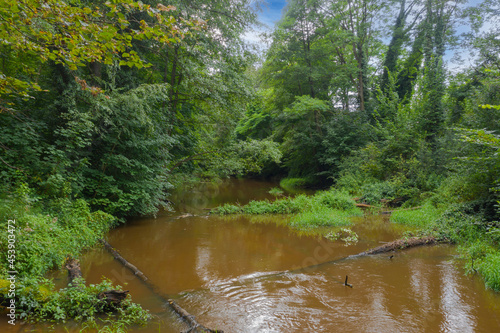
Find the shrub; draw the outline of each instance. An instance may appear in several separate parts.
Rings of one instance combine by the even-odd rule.
[[[31,321],[53,321],[55,320],[65,322],[70,319],[82,322],[86,322],[107,321],[103,314],[109,318],[113,317],[113,326],[134,325],[144,325],[152,317],[148,312],[138,305],[131,302],[130,296],[123,300],[119,307],[109,304],[103,299],[99,299],[98,294],[105,291],[114,290],[122,290],[121,286],[113,286],[110,280],[103,280],[100,284],[87,286],[82,278],[74,281],[75,285],[55,291],[53,283],[47,279],[29,278],[22,278],[18,284],[18,301],[16,304],[17,312],[20,319]],[[119,313],[119,317],[115,316]]]
[[[479,215],[472,215],[469,210],[472,207],[468,204],[453,204],[446,209],[436,221],[436,225],[439,235],[443,238],[455,243],[468,243],[473,242],[481,238],[483,234],[484,219]]]
[[[114,217],[101,211],[91,212],[87,203],[82,199],[72,201],[68,199],[53,200],[46,203],[49,213],[40,213],[41,209],[36,206],[32,206],[29,200],[16,198],[0,200],[0,226],[3,230],[7,230],[8,219],[15,219],[16,257],[16,268],[20,276],[41,276],[53,268],[60,267],[68,256],[77,257],[83,249],[93,246],[113,225],[117,221]],[[0,268],[2,273],[7,272],[7,233],[0,233]]]
[[[273,188],[272,189],[268,191],[268,193],[276,197],[282,196],[284,193],[284,191],[282,189],[275,187]]]
[[[363,186],[361,190],[363,194],[363,201],[371,205],[380,205],[382,199],[392,200],[396,198],[395,193],[396,191],[392,185],[388,182],[377,182],[375,183],[369,183]]]
[[[104,290],[119,289],[119,287],[113,287],[109,281],[104,281],[98,285],[85,286],[82,279],[76,287],[65,288],[56,292],[52,283],[41,277],[51,269],[61,267],[68,257],[78,257],[84,249],[91,248],[116,222],[116,218],[101,211],[92,212],[84,199],[71,200],[66,198],[39,200],[27,186],[20,185],[14,195],[0,199],[0,228],[8,231],[9,220],[15,220],[13,235],[15,235],[16,254],[15,269],[17,273],[16,309],[20,319],[51,321],[65,321],[71,319],[93,323],[98,318],[103,319],[102,314],[113,316],[112,329],[129,325],[144,324],[151,316],[138,305],[132,303],[130,299],[125,300],[120,308],[110,308],[105,301],[98,299],[97,295]],[[8,233],[4,232],[0,234],[0,302],[6,302],[8,292],[5,278],[9,269],[8,252]]]
[[[316,201],[325,206],[333,209],[344,210],[352,210],[356,208],[355,203],[352,199],[350,195],[345,191],[337,191],[332,190],[328,191],[321,192],[314,197]]]
[[[228,215],[242,213],[242,208],[239,206],[231,204],[225,204],[222,206],[220,206],[211,211],[213,213],[221,215]]]
[[[310,182],[308,179],[304,178],[285,178],[280,181],[280,186],[284,189],[288,191],[292,192],[297,189],[306,187]]]
[[[249,214],[267,214],[274,213],[274,208],[273,203],[267,200],[264,200],[260,201],[251,201],[246,205],[244,206],[243,211],[244,213]]]

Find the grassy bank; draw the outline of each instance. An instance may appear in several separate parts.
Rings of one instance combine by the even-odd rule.
[[[441,239],[458,246],[458,251],[465,260],[465,267],[468,273],[480,275],[484,280],[487,287],[496,291],[500,291],[500,227],[498,223],[487,220],[474,202],[464,203],[433,205],[429,199],[420,209],[408,210],[404,209],[396,210],[390,217],[391,222],[417,227],[424,233],[434,235]]]
[[[69,320],[84,321],[89,324],[109,323],[109,318],[113,319],[113,327],[135,324],[143,324],[149,318],[149,314],[139,306],[131,302],[130,297],[119,307],[111,307],[103,300],[98,299],[97,294],[105,290],[120,289],[120,286],[113,286],[106,280],[97,285],[85,286],[83,278],[78,282],[79,286],[56,290],[51,282],[43,278],[50,269],[60,269],[68,257],[77,258],[85,250],[90,248],[116,224],[116,218],[109,214],[99,211],[92,212],[86,201],[81,199],[71,200],[67,198],[43,199],[34,195],[29,188],[22,186],[15,192],[0,199],[0,225],[3,230],[0,234],[0,301],[2,306],[7,306],[13,297],[8,279],[10,271],[16,270],[16,311],[17,319],[32,321],[65,321]]]

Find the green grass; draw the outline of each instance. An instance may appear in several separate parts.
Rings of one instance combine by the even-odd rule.
[[[15,265],[17,286],[16,297],[16,312],[21,320],[61,322],[72,320],[89,322],[100,322],[106,312],[112,320],[110,326],[144,324],[150,317],[146,310],[127,299],[121,307],[113,308],[106,307],[106,302],[98,299],[97,294],[102,291],[118,288],[105,281],[98,285],[80,285],[75,288],[66,288],[56,291],[53,285],[42,277],[50,270],[62,267],[68,257],[77,258],[85,250],[95,245],[98,239],[103,237],[116,222],[117,218],[101,211],[92,211],[86,201],[81,199],[73,200],[65,198],[43,200],[32,194],[28,186],[23,186],[14,194],[0,198],[0,228],[5,231],[0,234],[0,305],[7,306],[10,283],[6,279],[11,269],[8,255],[9,239],[15,239]]]
[[[98,239],[103,237],[114,224],[116,220],[112,215],[99,211],[91,212],[87,203],[81,199],[73,201],[66,199],[60,199],[55,201],[46,203],[43,208],[24,203],[7,200],[0,202],[0,213],[2,230],[7,230],[7,223],[9,219],[15,219],[15,226],[16,268],[20,276],[41,276],[51,269],[61,267],[67,257],[78,257],[83,250],[94,245]],[[0,255],[0,272],[4,273],[8,266],[7,256],[8,232],[0,233],[0,252],[4,254]],[[15,208],[16,213],[11,210],[11,206],[20,206]]]
[[[362,213],[355,205],[355,203],[347,192],[333,190],[328,191],[322,191],[312,196],[308,196],[303,194],[295,196],[294,198],[281,198],[274,201],[265,200],[259,201],[252,201],[246,205],[242,206],[227,204],[217,208],[213,212],[221,215],[240,214],[258,215],[273,214],[296,214],[290,219],[290,224],[295,227],[302,228],[330,226],[346,226],[351,224],[350,217],[362,215]]]
[[[303,178],[285,178],[280,181],[280,187],[286,190],[286,191],[293,192],[294,190],[301,189],[307,187],[310,183],[309,179]]]
[[[483,278],[487,287],[491,289],[496,291],[500,291],[500,251],[496,251],[493,253],[487,254],[484,258],[479,264],[478,271]]]
[[[408,226],[423,228],[432,227],[443,212],[443,209],[436,208],[430,203],[425,203],[422,208],[411,210],[397,210],[391,214],[390,218],[391,222],[402,224]]]
[[[335,209],[331,209],[324,206],[320,206],[300,213],[296,215],[291,218],[291,225],[295,227],[304,228],[327,226],[336,227],[343,226],[347,226],[352,223],[350,218],[352,215],[352,211],[344,211]]]
[[[482,215],[475,212],[475,206],[473,202],[448,205],[444,208],[437,208],[427,201],[420,210],[400,210],[393,213],[390,221],[405,225],[417,227],[425,232],[432,232],[438,239],[458,245],[458,251],[465,260],[465,267],[467,272],[480,275],[483,279],[487,288],[500,292],[500,265],[499,230],[495,223],[488,222]]]
[[[312,196],[308,196],[303,194],[298,195],[292,198],[281,198],[274,201],[265,200],[257,201],[251,201],[246,205],[242,206],[230,204],[226,204],[218,207],[211,212],[222,215],[239,214],[294,214],[316,210],[323,208],[331,210],[348,211],[353,215],[358,215],[360,212],[351,198],[348,193],[341,191],[331,190],[329,191],[322,191]]]

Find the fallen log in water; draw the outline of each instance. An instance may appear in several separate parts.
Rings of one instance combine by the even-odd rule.
[[[177,314],[185,321],[187,322],[190,327],[189,332],[219,333],[223,333],[223,331],[210,329],[198,323],[193,315],[192,315],[180,306],[173,300],[166,295],[162,293],[160,289],[149,280],[146,275],[120,255],[108,242],[103,239],[98,240],[103,244],[106,249],[112,254],[115,259],[121,263],[130,270],[149,288],[173,310]]]
[[[255,278],[250,278],[247,280],[254,282],[258,280],[277,277],[282,275],[299,273],[323,266],[337,263],[365,256],[385,253],[394,251],[407,249],[418,246],[438,244],[436,237],[426,237],[420,238],[414,237],[416,238],[401,239],[390,242],[383,245],[357,254],[351,255],[333,260],[311,265],[299,268],[262,275]],[[347,281],[347,276],[345,282],[337,281],[340,284],[346,285]],[[244,283],[244,280],[239,282]],[[393,255],[389,258],[392,259]]]
[[[368,250],[357,255],[358,256],[379,254],[397,250],[401,250],[419,246],[435,244],[437,243],[436,237],[427,237],[419,238],[415,237],[413,238],[405,239],[401,239],[391,242],[385,244],[375,248]]]
[[[122,300],[126,298],[129,291],[110,290],[102,292],[97,295],[98,299],[105,300],[108,304],[116,307],[120,306]],[[80,262],[76,259],[68,258],[65,264],[65,268],[68,270],[69,286],[75,287],[79,287],[79,285],[74,283],[75,280],[83,276],[81,271]]]
[[[379,208],[377,207],[372,205],[361,203],[356,203],[355,206],[361,208]]]

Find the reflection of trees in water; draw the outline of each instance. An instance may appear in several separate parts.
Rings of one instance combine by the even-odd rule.
[[[276,183],[251,180],[229,179],[220,183],[202,182],[192,188],[187,190],[183,190],[173,194],[170,199],[173,203],[174,207],[177,212],[197,212],[206,208],[212,208],[227,203],[236,203],[245,204],[252,200],[272,199],[272,197],[268,192]]]

